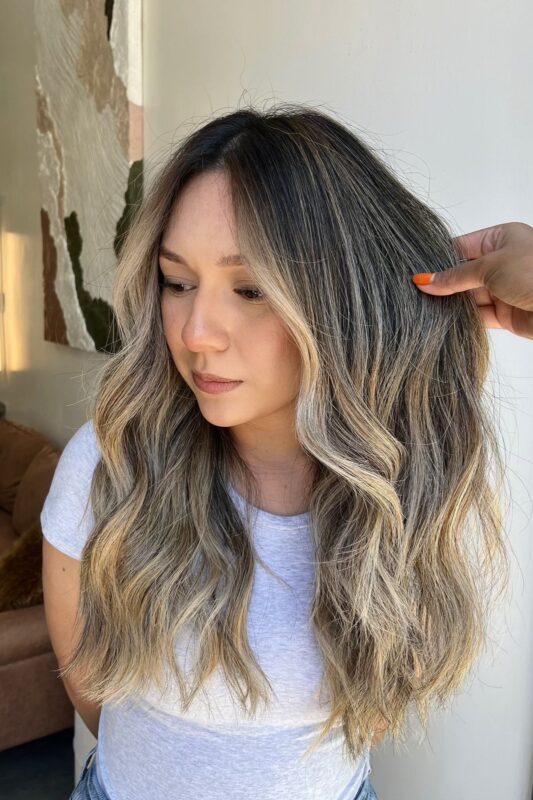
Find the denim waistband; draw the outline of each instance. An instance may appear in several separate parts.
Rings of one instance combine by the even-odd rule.
[[[96,773],[95,757],[97,748],[97,743],[88,753],[86,759],[79,781],[68,800],[111,800],[108,796],[98,780]],[[368,774],[353,800],[379,800],[374,789],[371,784],[369,775]]]

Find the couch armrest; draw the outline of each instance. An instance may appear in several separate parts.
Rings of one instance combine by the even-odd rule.
[[[0,665],[9,664],[20,660],[49,652],[53,649],[49,636],[44,611],[44,604],[0,612]]]

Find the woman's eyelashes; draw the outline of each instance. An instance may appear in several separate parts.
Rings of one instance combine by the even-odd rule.
[[[177,296],[183,295],[191,289],[183,289],[180,287],[186,287],[191,285],[182,282],[170,281],[166,278],[161,278],[158,283],[162,289],[168,289],[173,294]],[[242,296],[249,302],[259,302],[263,300],[264,296],[260,289],[256,287],[242,287],[234,291]],[[252,297],[245,297],[246,294],[256,295]]]

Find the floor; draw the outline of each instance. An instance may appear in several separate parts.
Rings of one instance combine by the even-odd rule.
[[[0,752],[0,798],[7,800],[68,800],[74,788],[74,754],[73,749],[74,727]]]

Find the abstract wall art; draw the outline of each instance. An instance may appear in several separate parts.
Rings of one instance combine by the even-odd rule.
[[[37,116],[36,124],[39,180],[41,194],[40,211],[44,304],[44,339],[88,351],[116,352],[121,345],[115,328],[111,294],[114,268],[133,212],[142,198],[143,184],[142,25],[142,0],[34,0],[36,47],[35,80]]]

